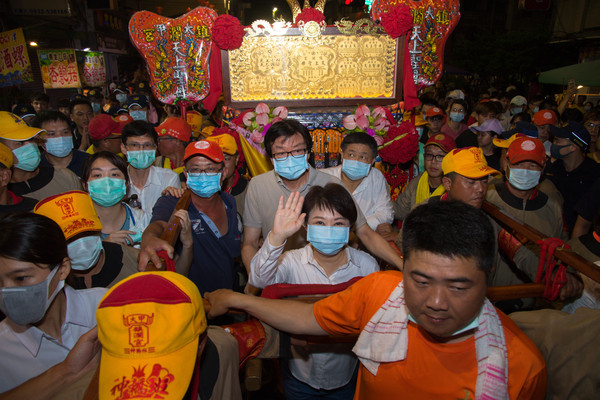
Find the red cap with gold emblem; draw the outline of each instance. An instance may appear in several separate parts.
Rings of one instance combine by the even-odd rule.
[[[57,223],[63,231],[66,241],[80,233],[88,231],[101,231],[102,225],[98,217],[91,199],[88,193],[81,191],[70,191],[61,194],[49,197],[38,202],[34,208],[34,213],[48,217]]]
[[[453,138],[448,135],[442,133],[438,133],[429,138],[424,146],[426,147],[430,145],[434,145],[438,147],[443,151],[447,153],[456,148],[456,144]]]
[[[196,362],[200,334],[205,331],[207,324],[201,296],[195,284],[181,274],[166,271],[137,273],[121,281],[107,292],[99,304],[96,313],[98,336],[103,348],[99,376],[99,400],[110,400],[127,398],[136,399],[182,399],[188,389]]]

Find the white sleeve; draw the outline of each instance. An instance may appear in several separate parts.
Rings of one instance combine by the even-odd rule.
[[[392,205],[389,189],[386,181],[382,173],[378,170],[373,170],[373,184],[369,191],[371,192],[372,198],[375,204],[374,207],[374,212],[367,217],[367,222],[374,231],[377,227],[377,226],[383,223],[392,223],[394,218],[393,203]]]
[[[269,243],[270,233],[269,233],[262,246],[254,256],[251,261],[249,279],[248,283],[253,286],[259,288],[263,288],[272,284],[281,282],[278,278],[279,266],[280,268],[278,261],[282,253],[285,246],[285,242],[280,246],[274,247]]]

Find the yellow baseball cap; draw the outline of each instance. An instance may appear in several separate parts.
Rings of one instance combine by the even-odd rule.
[[[454,149],[446,155],[442,161],[442,169],[444,174],[454,172],[471,179],[477,179],[492,174],[499,174],[499,171],[489,167],[481,149],[477,147],[467,147],[469,148]]]
[[[196,362],[200,334],[205,331],[207,324],[201,296],[196,285],[183,275],[174,272],[161,271],[137,273],[119,282],[107,292],[99,304],[96,313],[98,336],[103,348],[99,376],[99,400],[122,398],[126,392],[130,398],[139,399],[143,398],[182,399],[188,389]]]
[[[193,136],[197,138],[199,135],[202,128],[203,120],[203,115],[196,111],[191,110],[193,111],[188,111],[186,117],[186,121],[190,126],[191,127]]]
[[[4,165],[7,168],[11,168],[13,165],[13,154],[10,148],[9,148],[5,145],[1,143],[0,144],[0,163]]]
[[[224,133],[225,134],[221,134],[212,136],[208,136],[205,140],[212,142],[217,143],[223,152],[229,155],[233,155],[238,152],[238,148],[234,137],[228,134]]]
[[[30,139],[39,133],[46,131],[43,129],[30,127],[19,117],[12,113],[4,111],[0,111],[0,138],[17,141],[24,141]]]
[[[46,216],[56,222],[62,230],[67,240],[82,232],[91,231],[101,231],[102,225],[98,217],[89,194],[83,191],[70,191],[61,194],[49,197],[38,202],[34,208],[34,213]]]
[[[509,148],[510,144],[514,141],[519,138],[527,137],[527,136],[521,133],[515,133],[507,139],[503,139],[498,137],[493,139],[493,143],[496,147],[503,148]]]

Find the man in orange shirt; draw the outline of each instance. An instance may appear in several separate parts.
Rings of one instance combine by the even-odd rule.
[[[486,278],[492,267],[496,240],[493,228],[487,217],[479,210],[462,202],[448,201],[421,205],[409,214],[403,225],[404,272],[394,271],[377,272],[367,276],[345,290],[313,304],[282,300],[269,300],[221,290],[205,295],[211,304],[210,316],[218,315],[230,308],[242,309],[280,330],[298,334],[323,335],[360,335],[353,350],[361,360],[355,399],[393,398],[430,399],[544,399],[546,388],[546,372],[543,358],[535,346],[506,315],[494,308],[486,297]]]

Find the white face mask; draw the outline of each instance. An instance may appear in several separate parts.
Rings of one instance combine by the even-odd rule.
[[[84,271],[93,267],[97,262],[103,249],[102,242],[100,236],[86,236],[68,244],[68,252],[71,263],[71,269],[78,271]]]
[[[50,297],[48,295],[49,287],[51,281],[56,274],[60,267],[56,266],[49,274],[45,280],[35,285],[27,286],[4,288],[0,288],[0,310],[11,320],[19,325],[23,325],[34,324],[42,319],[45,315],[47,310],[56,296],[64,286],[64,280],[59,281],[56,288]]]
[[[539,182],[541,175],[541,171],[538,171],[526,169],[509,168],[509,175],[508,180],[511,185],[517,189],[522,190],[529,190],[535,187]]]

